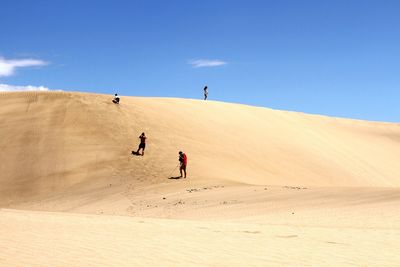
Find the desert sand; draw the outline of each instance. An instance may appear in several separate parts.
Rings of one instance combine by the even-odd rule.
[[[0,95],[0,265],[5,266],[400,266],[400,234],[400,124],[373,122],[305,114],[223,102],[167,98],[121,97],[121,105],[111,103],[112,97],[107,95],[66,92],[7,92]],[[188,179],[178,179],[179,172],[176,168],[179,149],[188,155]],[[148,136],[145,156],[133,156],[130,151],[137,149],[142,131]]]

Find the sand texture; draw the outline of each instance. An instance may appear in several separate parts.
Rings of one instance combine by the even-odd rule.
[[[0,92],[0,265],[5,266],[400,266],[400,153],[400,124],[334,118],[212,101],[164,98],[122,97],[120,106],[113,104],[110,96],[68,92]],[[180,180],[177,168],[179,150],[186,152],[188,159],[188,178]],[[131,151],[137,149],[142,131],[148,136],[145,156],[132,155]]]

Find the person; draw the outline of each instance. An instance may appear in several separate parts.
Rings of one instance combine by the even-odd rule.
[[[184,173],[184,178],[186,178],[186,172],[187,162],[187,158],[186,154],[181,151],[179,151],[179,155],[180,169],[180,177],[182,177],[182,170]]]
[[[119,104],[120,100],[120,99],[117,93],[114,95],[114,99],[112,101],[113,103],[118,104]]]
[[[208,96],[208,88],[206,85],[204,88],[204,100],[207,100]]]
[[[141,157],[142,156],[144,156],[144,152],[146,144],[146,141],[147,137],[146,137],[144,132],[139,136],[140,142],[139,147],[136,153],[138,156],[139,154],[140,149],[142,149]]]

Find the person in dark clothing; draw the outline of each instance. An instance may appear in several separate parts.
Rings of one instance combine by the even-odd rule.
[[[111,101],[114,102],[112,103],[119,104],[120,100],[119,96],[117,95],[119,94],[115,94],[114,97],[115,98]]]
[[[207,100],[208,96],[208,88],[206,85],[204,88],[204,100]]]
[[[181,151],[179,151],[179,155],[180,169],[180,177],[182,177],[182,170],[184,173],[184,178],[186,178],[186,172],[187,162],[187,158],[186,154]]]
[[[144,152],[146,144],[146,141],[147,137],[146,137],[144,132],[139,136],[140,142],[139,147],[136,153],[138,156],[139,154],[139,152],[142,148],[142,152],[141,155],[144,156]]]

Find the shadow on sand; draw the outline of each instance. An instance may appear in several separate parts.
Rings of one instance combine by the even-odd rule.
[[[184,177],[178,176],[174,177],[170,177],[167,179],[181,179]]]

